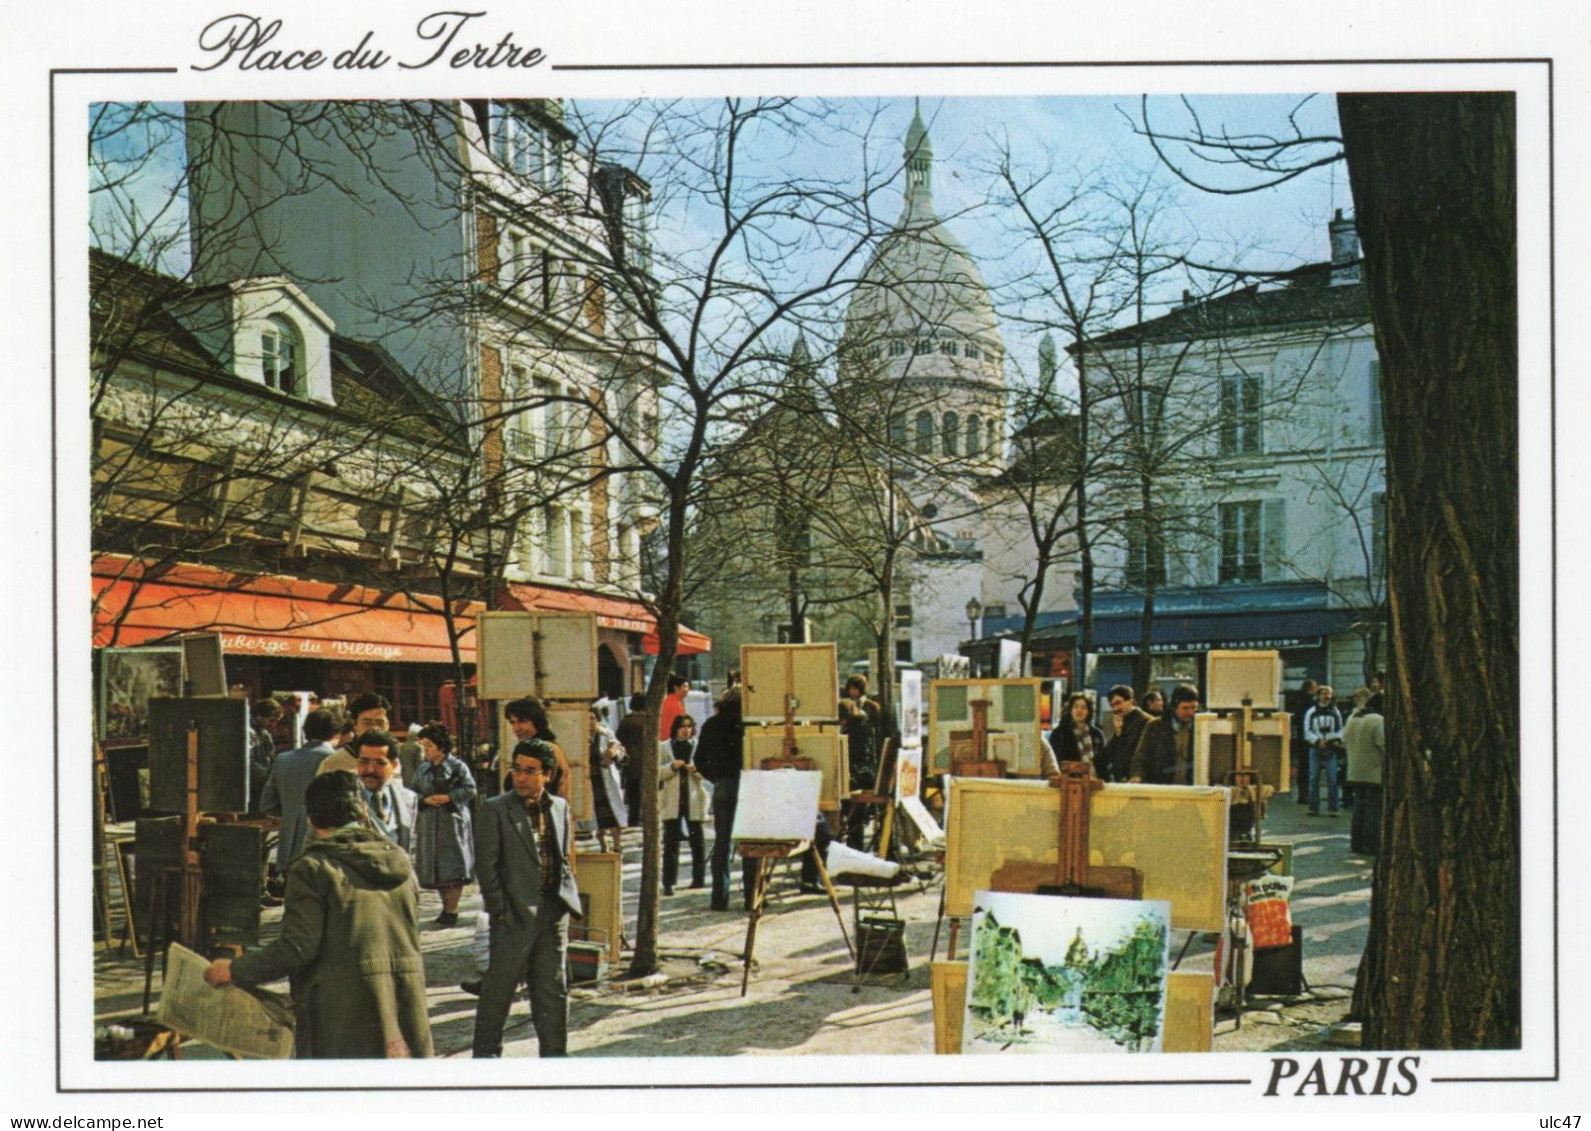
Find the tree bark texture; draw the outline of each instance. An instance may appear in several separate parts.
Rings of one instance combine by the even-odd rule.
[[[1391,658],[1383,823],[1363,970],[1364,1045],[1369,1048],[1512,1048],[1521,1041],[1519,853],[1520,754],[1516,729],[1519,641],[1515,106],[1509,93],[1340,95],[1338,104],[1382,372],[1387,448],[1388,560]]]

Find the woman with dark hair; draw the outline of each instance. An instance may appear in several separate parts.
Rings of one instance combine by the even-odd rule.
[[[1045,759],[1045,773],[1050,774],[1059,773],[1059,764],[1066,762],[1087,762],[1092,768],[1104,745],[1103,731],[1093,723],[1094,705],[1091,696],[1083,692],[1074,692],[1066,697],[1062,716],[1051,730],[1049,736],[1050,753]],[[1095,767],[1094,776],[1101,776]]]
[[[694,719],[688,715],[678,715],[671,726],[670,739],[660,764],[659,784],[662,791],[658,808],[664,822],[663,869],[663,894],[672,894],[678,871],[678,856],[683,824],[689,840],[692,870],[692,888],[705,888],[705,844],[703,826],[709,807],[708,793],[700,771],[695,764],[696,728]]]
[[[458,924],[457,908],[464,885],[473,880],[474,852],[469,804],[476,792],[472,773],[467,764],[452,754],[452,737],[445,726],[436,723],[422,728],[418,737],[423,756],[414,774],[414,790],[420,798],[415,830],[414,870],[421,887],[438,891],[444,909],[435,922],[444,928]]]
[[[544,788],[568,801],[570,797],[570,764],[550,725],[544,704],[536,697],[526,697],[508,702],[503,711],[517,743],[538,738],[552,745],[557,764],[555,770],[548,775]]]

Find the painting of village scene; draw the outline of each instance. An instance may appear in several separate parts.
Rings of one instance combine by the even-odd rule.
[[[1167,977],[1170,903],[1163,901],[1133,901],[978,891],[975,899],[963,1045],[964,1053],[1140,1053],[1161,1051]]]

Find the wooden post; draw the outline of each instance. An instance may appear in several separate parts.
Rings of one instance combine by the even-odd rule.
[[[202,874],[198,841],[199,814],[199,731],[196,723],[190,723],[187,738],[186,765],[186,802],[184,818],[184,858],[181,889],[180,934],[183,945],[197,952],[203,953],[200,935],[200,906],[202,890]]]

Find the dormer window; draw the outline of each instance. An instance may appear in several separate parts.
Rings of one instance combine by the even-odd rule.
[[[266,386],[289,395],[298,395],[302,388],[302,349],[296,329],[288,319],[279,315],[273,315],[267,319],[267,324],[261,335],[261,354],[263,379]]]
[[[562,139],[544,124],[526,116],[513,106],[495,102],[491,106],[491,147],[493,155],[504,168],[550,189],[562,188],[564,174]]]

